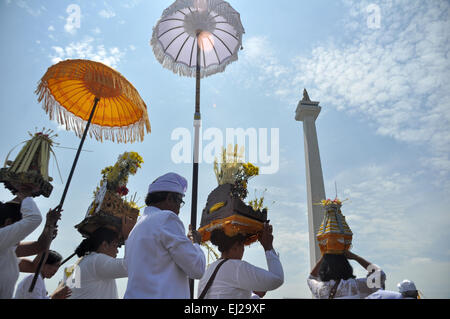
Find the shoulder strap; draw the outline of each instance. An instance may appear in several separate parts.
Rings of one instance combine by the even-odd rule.
[[[342,279],[338,279],[332,288],[330,292],[330,294],[328,298],[329,299],[334,299],[337,289],[341,280]]]
[[[199,296],[198,299],[204,299],[205,296],[207,292],[212,284],[213,280],[214,280],[217,273],[220,268],[228,259],[224,259],[217,265],[214,271],[202,292]]]

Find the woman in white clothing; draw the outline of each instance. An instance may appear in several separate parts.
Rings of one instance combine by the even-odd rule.
[[[23,242],[23,240],[37,228],[42,220],[41,214],[33,199],[24,193],[20,193],[12,202],[4,203],[0,203],[0,299],[9,299],[13,297],[14,288],[19,276],[19,272],[27,272],[34,273],[37,264],[27,259],[20,259],[23,257],[35,255],[45,250],[54,235],[56,230],[53,226],[60,217],[60,208],[50,210],[46,217],[46,224],[38,240],[30,242]]]
[[[250,264],[242,260],[244,252],[244,244],[246,237],[239,234],[229,238],[222,230],[216,229],[211,234],[211,244],[218,246],[219,250],[222,254],[220,259],[211,264],[207,269],[198,286],[198,296],[201,295],[211,276],[219,263],[226,259],[226,260],[218,271],[211,285],[208,289],[204,297],[207,299],[250,299],[253,292],[264,292],[276,289],[282,285],[284,280],[283,269],[278,256],[273,249],[272,245],[273,239],[272,230],[272,226],[266,223],[262,232],[258,235],[258,239],[265,251],[268,268],[268,270],[263,269]]]
[[[65,299],[70,296],[71,292],[67,286],[60,285],[54,292],[54,293],[49,296],[45,285],[44,279],[52,278],[58,270],[62,259],[61,255],[55,251],[49,249],[45,263],[42,267],[41,272],[36,281],[35,286],[32,292],[29,292],[29,288],[31,284],[35,274],[31,274],[23,279],[17,286],[15,294],[15,299]],[[39,254],[38,257],[41,258],[43,254]]]
[[[323,254],[312,271],[307,281],[309,287],[313,295],[317,299],[362,299],[373,293],[379,289],[384,287],[385,273],[377,266],[372,264],[361,257],[349,251],[346,251],[342,254]],[[379,277],[379,287],[368,283],[368,278],[356,278],[353,274],[353,269],[348,260],[355,260],[365,269],[370,273],[372,270],[376,270]]]
[[[106,227],[100,227],[90,237],[84,240],[78,247],[75,252],[80,258],[77,262],[75,272],[79,270],[80,282],[75,281],[75,285],[71,287],[72,291],[72,295],[69,299],[119,299],[115,278],[128,277],[126,264],[124,258],[116,258],[118,251],[118,247],[120,238],[118,233]],[[122,233],[125,240],[135,223],[131,222],[123,222],[123,226]]]

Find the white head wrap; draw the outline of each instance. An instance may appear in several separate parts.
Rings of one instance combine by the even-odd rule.
[[[417,290],[415,285],[414,282],[413,282],[409,280],[404,280],[396,286],[398,287],[400,293],[402,293],[410,291],[415,291]]]
[[[178,193],[184,196],[187,189],[187,180],[183,177],[175,173],[168,173],[164,175],[157,178],[154,182],[149,185],[148,193],[161,192],[171,192]]]

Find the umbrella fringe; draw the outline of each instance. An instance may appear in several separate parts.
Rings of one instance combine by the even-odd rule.
[[[50,120],[54,120],[59,124],[65,126],[65,130],[73,130],[80,139],[88,122],[84,120],[67,110],[56,101],[50,91],[46,82],[41,80],[36,91],[39,102],[43,101],[43,108],[49,116]],[[88,134],[92,139],[93,135],[98,141],[103,142],[103,139],[112,141],[113,142],[123,143],[139,141],[143,141],[146,130],[148,134],[151,130],[148,120],[148,116],[147,112],[144,112],[144,116],[137,122],[128,126],[118,127],[111,127],[103,126],[91,123]]]

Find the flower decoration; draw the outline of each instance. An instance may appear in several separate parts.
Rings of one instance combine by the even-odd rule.
[[[127,187],[125,186],[119,186],[116,192],[121,196],[125,196],[127,195],[129,191]]]
[[[256,166],[251,163],[245,163],[247,164],[243,164],[244,173],[248,176],[250,177],[259,175],[259,167]]]
[[[128,180],[129,175],[135,175],[138,168],[141,168],[141,164],[144,162],[142,157],[138,153],[134,152],[125,152],[119,156],[117,161],[113,166],[109,166],[105,168],[101,171],[102,177],[100,184],[100,186],[104,186],[105,181],[107,189],[115,192],[121,196],[126,196],[130,190],[126,187]]]
[[[255,193],[255,199],[252,200],[247,203],[256,211],[266,209],[267,211],[267,207],[264,207],[264,198],[265,200],[264,193],[268,190],[266,189],[265,189],[261,197],[258,198],[256,195],[256,190]]]
[[[230,144],[228,147],[228,153],[223,147],[222,154],[222,162],[219,166],[216,158],[214,165],[214,169],[218,183],[221,185],[227,183],[233,184],[232,195],[241,198],[242,200],[246,198],[248,193],[247,187],[249,179],[259,174],[259,168],[251,163],[243,163],[243,147],[238,154],[238,145],[235,145],[233,152]]]
[[[342,203],[339,199],[335,198],[334,200],[329,199],[323,200],[321,202],[322,206],[327,206],[333,204],[340,205],[338,206],[342,205]]]

